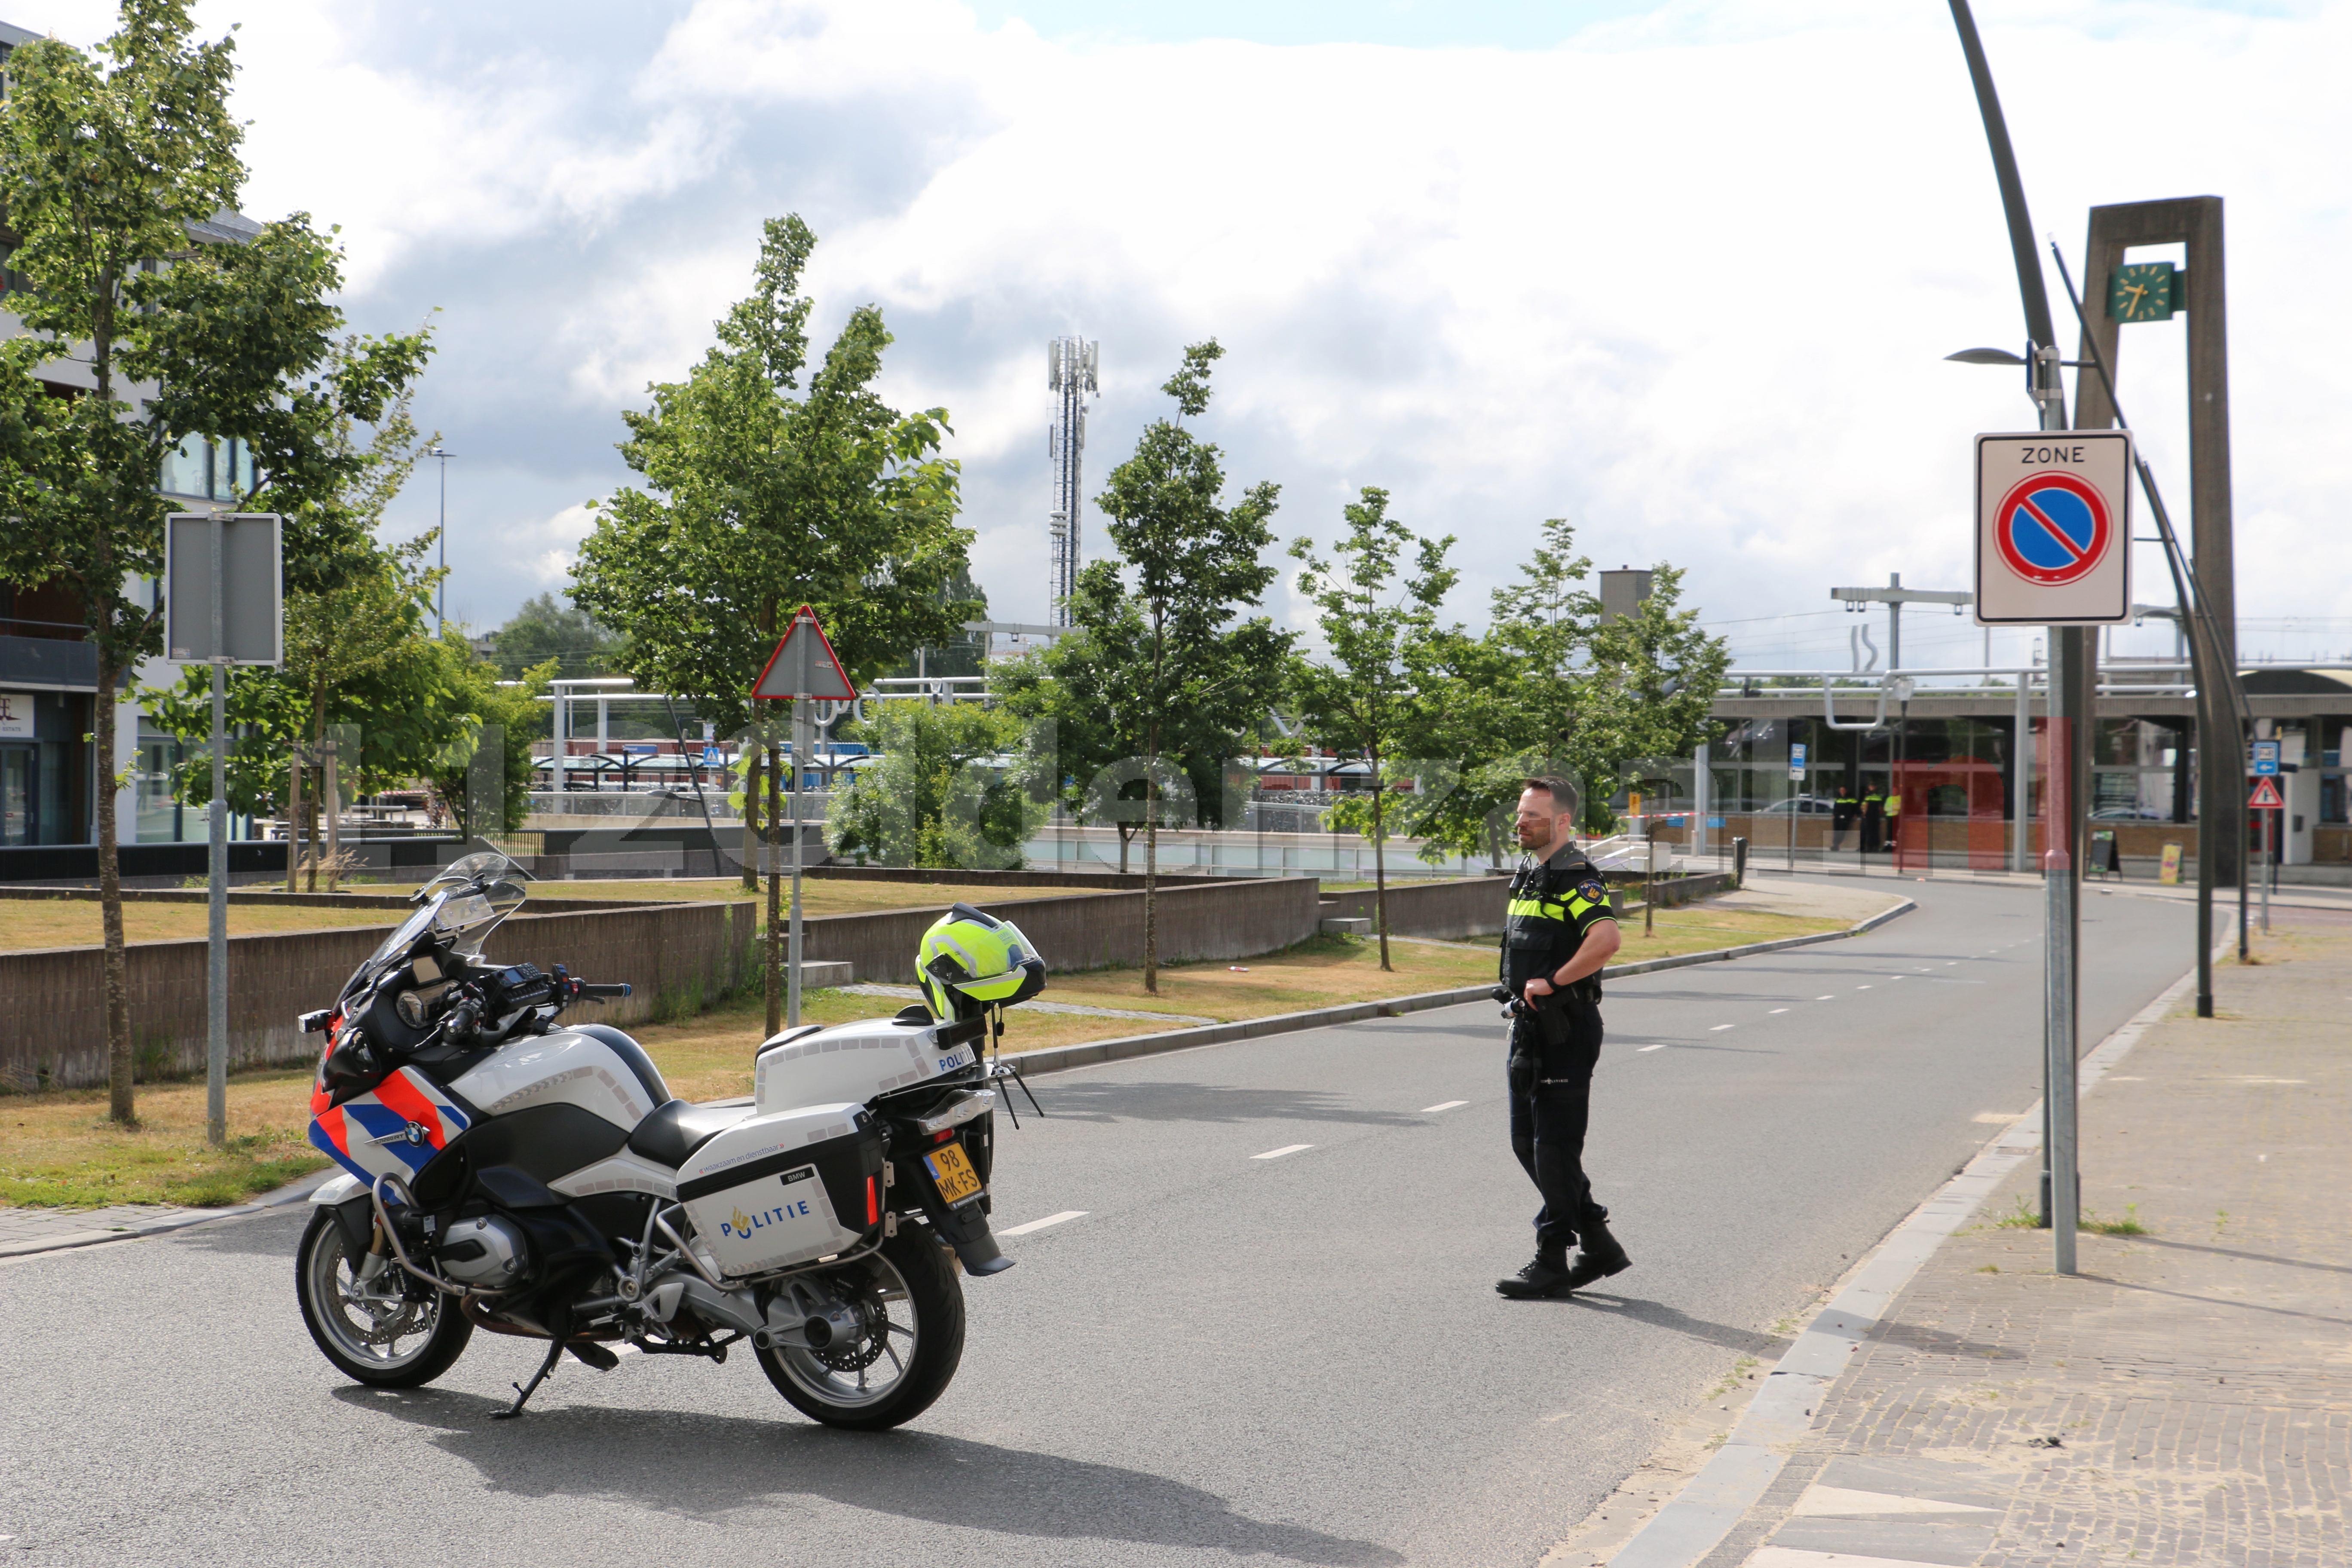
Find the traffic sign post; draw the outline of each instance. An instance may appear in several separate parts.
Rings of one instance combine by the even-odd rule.
[[[2252,741],[2251,748],[2251,771],[2255,776],[2263,778],[2275,778],[2281,773],[2281,742],[2273,739]]]
[[[168,516],[165,543],[166,651],[173,661],[207,663],[211,673],[211,794],[208,833],[207,1042],[206,1141],[217,1148],[226,1143],[226,1078],[227,1059],[227,849],[226,683],[227,668],[236,664],[279,665],[282,661],[282,541],[280,519],[273,514],[181,513]],[[289,819],[289,855],[295,848]]]
[[[2260,740],[2253,743],[2256,781],[2248,801],[2250,810],[2283,815],[2285,805],[2274,782],[2279,771],[2279,742]],[[2266,934],[2270,930],[2269,907],[2275,866],[2275,843],[2281,816],[2275,815],[2262,818],[2263,852],[2260,925]]]
[[[750,693],[757,700],[792,700],[793,733],[791,889],[787,963],[786,1026],[798,1026],[801,1017],[803,962],[803,914],[802,795],[807,765],[814,749],[813,700],[855,701],[858,694],[835,653],[812,606],[802,605]],[[771,864],[771,974],[773,971],[774,910],[777,873]]]

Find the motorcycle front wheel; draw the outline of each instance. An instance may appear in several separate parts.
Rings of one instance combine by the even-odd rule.
[[[331,1209],[317,1206],[297,1250],[297,1293],[305,1323],[320,1350],[337,1369],[358,1383],[379,1387],[417,1387],[434,1381],[454,1363],[467,1344],[473,1327],[452,1299],[436,1290],[412,1293],[409,1280],[387,1257],[349,1254],[342,1231]]]
[[[826,1352],[781,1346],[756,1352],[770,1382],[800,1411],[820,1423],[854,1429],[881,1429],[898,1426],[926,1410],[944,1392],[960,1364],[965,1330],[964,1306],[952,1257],[924,1226],[908,1226],[883,1244],[881,1249],[827,1276],[863,1319],[863,1331],[855,1343]]]

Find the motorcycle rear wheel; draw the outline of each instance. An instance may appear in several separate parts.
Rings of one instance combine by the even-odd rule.
[[[878,1253],[842,1268],[833,1281],[855,1300],[868,1321],[869,1331],[850,1352],[828,1359],[805,1350],[775,1347],[756,1352],[761,1367],[777,1390],[800,1411],[818,1422],[845,1428],[872,1430],[894,1427],[922,1413],[943,1394],[960,1364],[965,1331],[964,1304],[952,1257],[924,1226],[909,1226],[884,1243]]]
[[[422,1300],[407,1293],[404,1277],[389,1261],[368,1280],[360,1279],[368,1256],[352,1258],[334,1213],[323,1205],[316,1207],[297,1251],[297,1290],[304,1322],[321,1352],[342,1374],[369,1386],[402,1388],[426,1385],[447,1371],[467,1346],[474,1327],[450,1298],[436,1290]]]

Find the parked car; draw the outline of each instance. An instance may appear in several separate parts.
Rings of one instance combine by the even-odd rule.
[[[1811,815],[1833,816],[1834,806],[1832,801],[1808,795],[1803,795],[1772,803],[1769,805],[1755,809],[1753,814],[1762,816],[1792,815]]]

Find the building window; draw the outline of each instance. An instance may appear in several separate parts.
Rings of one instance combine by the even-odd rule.
[[[246,443],[234,439],[213,440],[192,435],[164,457],[159,490],[169,495],[233,502],[250,493],[254,487],[255,470],[251,450]]]

